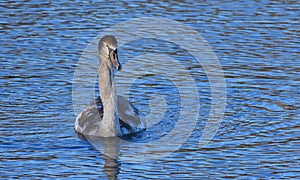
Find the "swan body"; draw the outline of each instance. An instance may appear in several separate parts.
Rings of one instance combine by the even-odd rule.
[[[114,36],[108,35],[102,37],[98,45],[98,54],[100,63],[98,71],[99,75],[99,85],[100,97],[98,97],[87,106],[77,117],[75,123],[75,130],[79,133],[86,135],[105,137],[112,137],[135,133],[144,129],[145,129],[145,124],[139,116],[137,109],[133,107],[125,97],[116,95],[116,90],[114,76],[114,68],[121,71],[121,65],[118,59],[117,48],[117,42]]]

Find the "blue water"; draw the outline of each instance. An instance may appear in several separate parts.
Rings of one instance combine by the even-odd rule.
[[[0,52],[0,95],[0,177],[5,179],[12,178],[80,178],[141,179],[224,178],[293,178],[298,179],[300,175],[299,139],[300,77],[300,50],[299,38],[300,6],[297,1],[282,2],[272,1],[178,2],[141,2],[131,1],[123,2],[65,1],[52,2],[34,1],[12,1],[0,2]],[[161,100],[167,103],[165,114],[153,113],[151,125],[147,130],[128,138],[132,142],[153,142],[164,137],[174,129],[179,121],[178,114],[182,112],[182,98],[188,102],[193,102],[195,98],[181,97],[176,83],[183,84],[188,80],[179,77],[169,78],[162,76],[167,67],[156,64],[140,67],[130,64],[130,59],[148,53],[167,55],[176,59],[187,71],[197,86],[200,107],[197,121],[193,129],[181,129],[182,132],[192,131],[187,140],[165,157],[139,163],[130,162],[130,159],[145,158],[154,154],[166,151],[164,144],[159,148],[150,147],[143,149],[144,155],[135,154],[139,146],[124,145],[115,139],[99,141],[101,145],[116,156],[108,157],[91,142],[77,136],[74,130],[75,113],[72,98],[72,91],[74,87],[74,72],[86,47],[104,30],[124,21],[143,17],[151,17],[164,18],[177,21],[199,32],[211,47],[218,58],[225,76],[226,86],[226,107],[222,121],[216,134],[207,146],[200,148],[198,143],[208,118],[212,101],[210,83],[202,66],[196,63],[190,53],[174,44],[160,40],[139,40],[126,44],[119,49],[120,61],[127,66],[137,68],[133,73],[143,71],[151,72],[136,79],[130,86],[129,98],[145,117],[151,112],[150,100],[154,98],[154,104]],[[123,161],[124,152],[131,152],[134,156]],[[129,84],[120,83],[120,90]],[[155,70],[159,75],[152,74],[150,68]]]

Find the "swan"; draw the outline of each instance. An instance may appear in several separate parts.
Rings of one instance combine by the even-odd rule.
[[[99,66],[98,70],[99,78],[98,84],[99,84],[100,97],[98,97],[89,104],[77,117],[75,123],[75,130],[79,133],[84,135],[104,137],[113,137],[126,135],[135,133],[142,130],[146,128],[145,123],[139,116],[137,109],[133,107],[125,97],[116,95],[116,89],[114,73],[115,70],[121,70],[121,65],[118,59],[117,47],[118,47],[116,38],[111,35],[104,35],[100,40],[98,44],[98,48]]]

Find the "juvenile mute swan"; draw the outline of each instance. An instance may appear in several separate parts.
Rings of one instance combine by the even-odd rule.
[[[133,107],[125,97],[119,96],[116,95],[116,90],[114,76],[114,68],[117,70],[121,70],[121,65],[118,59],[117,48],[117,42],[115,37],[110,35],[106,35],[99,41],[98,48],[98,54],[100,63],[98,71],[99,75],[99,83],[100,97],[98,97],[87,106],[77,117],[75,123],[75,130],[80,133],[86,135],[98,136],[105,137],[110,137],[121,136],[127,134],[131,134],[139,131],[145,129],[145,123],[139,118],[137,110]]]

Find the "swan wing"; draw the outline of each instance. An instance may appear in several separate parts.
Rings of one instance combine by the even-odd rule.
[[[100,97],[98,97],[89,104],[85,109],[85,110],[80,113],[77,117],[75,123],[75,130],[80,133],[88,135],[94,135],[96,136],[99,132],[99,128],[98,128],[103,117],[103,110],[102,103]]]
[[[117,103],[118,101],[118,114],[121,120],[125,123],[130,126],[130,128],[134,130],[136,132],[146,128],[145,123],[142,118],[139,117],[138,110],[135,108],[133,106],[124,96],[118,96]]]

